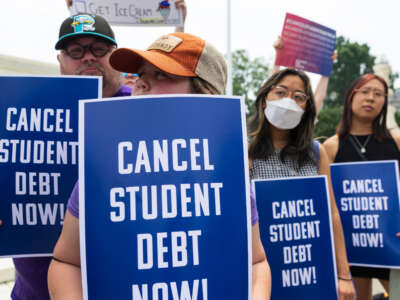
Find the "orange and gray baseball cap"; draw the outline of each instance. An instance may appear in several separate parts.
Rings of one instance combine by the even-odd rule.
[[[144,51],[135,49],[121,48],[114,51],[110,57],[110,63],[113,68],[121,72],[132,73],[136,73],[141,65],[143,60],[147,61],[161,70],[167,73],[179,76],[188,77],[199,77],[207,82],[217,90],[219,94],[224,94],[227,77],[227,69],[225,60],[222,54],[214,47],[209,43],[198,37],[190,34],[178,32],[165,35],[159,38]]]
[[[116,46],[117,46],[113,30],[107,21],[102,17],[97,15],[91,14],[83,14],[77,14],[66,18],[60,27],[59,35],[59,39],[55,45],[55,49],[58,50],[63,49],[64,45],[73,38],[84,36],[91,36],[100,38]]]

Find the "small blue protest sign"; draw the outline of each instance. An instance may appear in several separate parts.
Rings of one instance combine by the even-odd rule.
[[[68,198],[78,174],[78,100],[101,96],[101,79],[94,77],[66,77],[58,76],[50,77],[28,76],[0,76],[0,87],[2,91],[0,98],[0,217],[2,221],[0,228],[0,256],[42,256],[51,254],[61,231]]]
[[[139,97],[130,99],[108,99],[80,102],[80,223],[83,290],[84,299],[160,299],[250,299],[251,289],[250,275],[251,253],[250,204],[248,200],[248,171],[244,105],[243,99],[239,97],[192,95],[174,95],[168,96]]]
[[[349,263],[353,265],[379,267],[400,268],[400,241],[395,234],[400,231],[399,185],[398,161],[372,161],[370,162],[337,163],[331,164],[331,170],[332,184],[343,227]]]
[[[337,300],[337,284],[333,237],[330,213],[330,204],[327,189],[327,181],[326,176],[317,176],[313,177],[296,177],[277,179],[253,180],[255,194],[259,216],[260,236],[270,265],[272,277],[272,300],[299,299],[314,299]]]

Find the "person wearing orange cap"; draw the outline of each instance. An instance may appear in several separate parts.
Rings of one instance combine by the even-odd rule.
[[[224,94],[227,76],[226,62],[221,53],[210,44],[198,37],[185,33],[172,33],[158,38],[146,51],[123,48],[115,50],[110,57],[110,63],[113,68],[121,72],[136,73],[140,76],[136,81],[133,90],[133,95],[182,94]],[[59,240],[54,250],[54,257],[49,270],[49,289],[52,300],[73,299],[82,299],[82,292],[80,266],[79,239],[79,205],[78,184],[77,182],[68,202],[68,209],[65,217],[63,229]],[[254,197],[252,197],[252,257],[253,261],[252,278],[252,300],[269,299],[271,283],[270,270],[260,238],[258,223],[258,217]]]

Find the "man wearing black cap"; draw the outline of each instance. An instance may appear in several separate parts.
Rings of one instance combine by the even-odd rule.
[[[61,24],[59,38],[55,46],[56,50],[61,50],[57,57],[60,65],[60,71],[62,75],[90,75],[103,77],[103,97],[108,97],[127,96],[131,95],[131,88],[122,85],[122,78],[121,73],[113,69],[109,63],[109,57],[117,45],[112,29],[105,19],[99,16],[86,14],[81,14],[69,17]],[[47,271],[52,257],[38,257],[36,258],[15,258],[14,263],[16,271],[16,281],[11,296],[13,300],[50,300],[47,284]]]
[[[60,30],[59,39],[55,46],[56,49],[61,51],[57,57],[60,65],[60,72],[64,75],[91,75],[103,77],[103,97],[108,97],[130,95],[130,88],[122,86],[122,78],[120,73],[112,68],[109,63],[109,57],[117,45],[112,29],[105,19],[100,16],[85,14],[81,14],[72,16],[66,19],[61,26]]]

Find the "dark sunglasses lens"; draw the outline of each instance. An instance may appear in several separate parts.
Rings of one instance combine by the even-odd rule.
[[[65,50],[69,56],[75,59],[78,59],[83,57],[85,52],[85,50],[81,45],[75,44],[71,44],[73,45],[68,46]]]
[[[107,44],[102,42],[98,42],[94,43],[89,46],[92,53],[95,57],[102,57],[106,55],[108,53],[109,49],[109,48]]]

